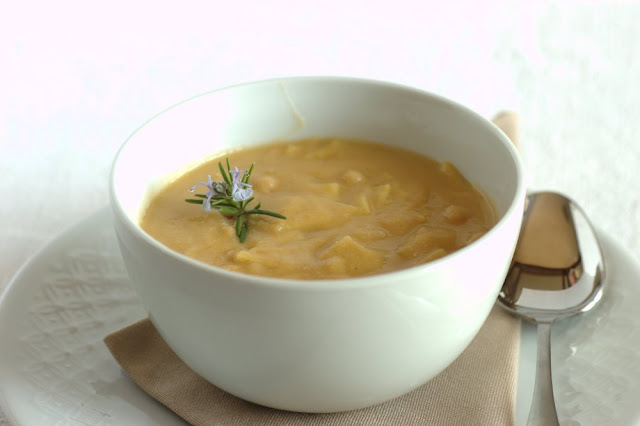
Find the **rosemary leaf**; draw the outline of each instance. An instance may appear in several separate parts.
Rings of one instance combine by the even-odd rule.
[[[244,219],[241,228],[240,233],[238,236],[241,243],[245,243],[243,242],[245,241],[248,229],[247,227],[247,223],[246,219]]]
[[[235,216],[239,214],[240,212],[241,211],[237,208],[233,207],[222,206],[224,207],[220,207],[219,210],[223,215],[230,216]]]
[[[238,208],[237,204],[235,204],[231,202],[227,199],[217,199],[219,200],[211,201],[211,206],[216,208],[221,207],[229,207]]]
[[[256,163],[252,163],[249,169],[244,175],[242,179],[243,184],[244,183],[248,183],[249,180],[253,171],[255,164]]]
[[[245,219],[244,215],[240,215],[236,217],[235,230],[236,228],[236,235],[240,238],[242,227],[243,222]]]
[[[286,216],[283,215],[278,213],[266,210],[253,209],[244,212],[245,215],[256,214],[265,215],[281,219],[286,219]]]
[[[221,172],[223,178],[225,183],[227,184],[227,188],[230,188],[232,184],[231,180],[228,175],[225,171],[221,163],[218,163],[220,172]],[[228,159],[227,162],[228,164]]]

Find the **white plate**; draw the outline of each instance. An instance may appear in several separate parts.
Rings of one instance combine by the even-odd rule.
[[[146,316],[129,284],[112,229],[110,211],[103,209],[59,236],[24,265],[0,299],[0,404],[9,420],[18,425],[146,425],[184,425],[183,421],[144,393],[124,375],[102,342],[105,335]],[[563,424],[599,425],[640,425],[640,316],[636,311],[640,296],[640,266],[610,238],[603,236],[602,241],[608,264],[608,287],[604,299],[594,311],[554,325],[552,340],[555,390],[559,414]],[[532,326],[523,325],[517,407],[517,424],[524,424],[530,403],[535,362],[535,332]]]

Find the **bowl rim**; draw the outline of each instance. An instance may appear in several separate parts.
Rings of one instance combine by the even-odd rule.
[[[422,275],[429,271],[445,268],[449,263],[482,245],[492,237],[517,211],[519,204],[523,204],[526,191],[523,166],[518,151],[503,131],[492,122],[466,106],[440,95],[418,88],[398,83],[375,79],[341,76],[306,75],[277,77],[229,85],[206,91],[184,99],[158,112],[145,121],[132,132],[119,147],[112,161],[108,182],[110,206],[113,214],[122,218],[122,222],[129,232],[141,239],[147,246],[158,251],[163,255],[170,257],[202,272],[218,275],[227,280],[233,280],[235,285],[242,285],[311,291],[334,290],[351,290],[361,288],[375,287],[399,281],[393,277],[405,276],[404,280],[415,275]],[[458,110],[469,117],[486,125],[502,143],[513,162],[516,173],[517,182],[514,195],[500,219],[483,235],[472,243],[442,257],[427,263],[389,272],[363,276],[333,279],[298,279],[261,276],[228,270],[192,258],[169,248],[144,231],[137,222],[131,219],[120,202],[115,182],[119,161],[126,148],[141,130],[165,114],[191,101],[217,93],[276,83],[299,82],[317,82],[325,84],[342,83],[381,87],[397,90],[428,98]]]

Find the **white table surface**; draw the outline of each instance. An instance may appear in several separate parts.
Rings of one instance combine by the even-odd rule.
[[[536,2],[526,5],[505,1],[457,3],[450,2],[338,0],[319,2],[268,1],[216,2],[174,2],[174,6],[118,0],[109,2],[6,2],[0,12],[0,291],[29,256],[64,229],[108,203],[107,179],[112,157],[125,138],[151,115],[183,99],[208,90],[246,81],[289,75],[330,74],[389,80],[435,92],[464,104],[488,117],[503,109],[517,110],[521,116],[522,153],[531,188],[561,190],[583,205],[595,224],[640,258],[640,24],[640,4],[597,1]],[[8,424],[0,412],[0,425]]]

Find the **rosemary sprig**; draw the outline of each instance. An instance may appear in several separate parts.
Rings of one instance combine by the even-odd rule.
[[[256,163],[252,163],[248,171],[232,169],[228,158],[226,158],[226,170],[220,161],[218,164],[223,180],[215,183],[208,175],[208,182],[199,182],[189,189],[193,193],[198,186],[205,186],[209,191],[205,194],[193,194],[199,199],[185,199],[187,203],[201,204],[206,212],[210,212],[212,208],[217,210],[223,215],[235,220],[235,231],[241,243],[245,241],[248,229],[248,215],[264,215],[286,220],[285,215],[262,209],[260,203],[251,208],[247,207],[254,199],[252,186],[248,183]]]

